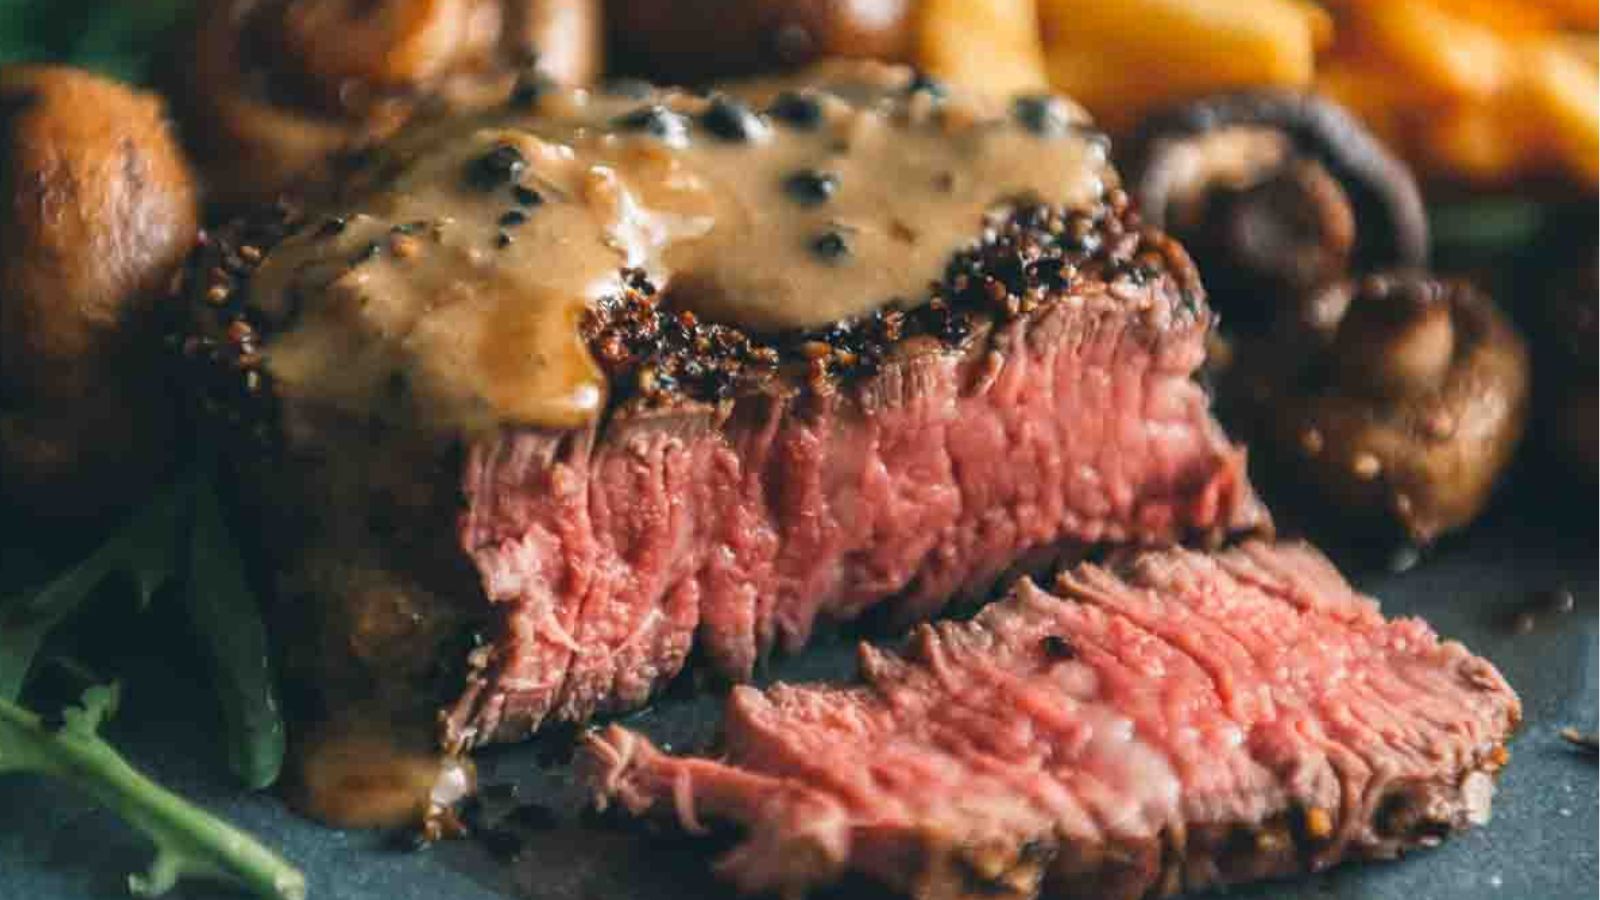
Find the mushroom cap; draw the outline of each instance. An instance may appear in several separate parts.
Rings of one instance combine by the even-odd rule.
[[[305,180],[324,174],[330,158],[380,142],[416,115],[471,111],[503,102],[530,71],[566,83],[587,83],[599,72],[601,55],[600,0],[218,0],[202,5],[190,46],[191,63],[174,75],[187,131],[205,173],[209,197],[226,202],[266,201]]]
[[[1483,507],[1522,437],[1529,403],[1529,359],[1523,340],[1487,296],[1463,282],[1439,282],[1415,272],[1370,277],[1344,287],[1349,300],[1320,323],[1324,331],[1314,344],[1262,340],[1263,346],[1241,350],[1252,429],[1276,459],[1332,507],[1354,519],[1391,521],[1420,546],[1472,520]]]
[[[143,487],[169,451],[171,410],[157,385],[158,303],[196,238],[198,213],[194,185],[159,98],[74,69],[55,66],[0,67],[0,196],[7,199],[0,216],[0,482],[7,497],[38,509],[69,513],[110,506]]]
[[[1171,203],[1183,190],[1194,190],[1167,164],[1185,147],[1221,134],[1256,135],[1254,154],[1234,162],[1236,182],[1281,164],[1287,156],[1313,160],[1323,165],[1339,183],[1354,206],[1360,230],[1356,240],[1354,263],[1359,270],[1421,267],[1427,263],[1429,244],[1428,222],[1420,191],[1409,169],[1352,115],[1331,101],[1316,95],[1289,89],[1254,89],[1220,94],[1178,105],[1145,119],[1130,140],[1127,167],[1130,190],[1139,202],[1148,222],[1166,228]],[[1215,171],[1209,166],[1185,174],[1210,180]],[[1276,146],[1258,136],[1263,133],[1282,135]]]

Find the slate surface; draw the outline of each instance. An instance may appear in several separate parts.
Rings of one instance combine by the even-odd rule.
[[[1311,878],[1235,891],[1230,896],[1253,898],[1370,898],[1374,900],[1592,898],[1597,894],[1597,770],[1594,760],[1571,750],[1556,734],[1563,724],[1594,730],[1597,704],[1596,550],[1592,504],[1542,491],[1524,495],[1404,575],[1361,564],[1349,551],[1337,556],[1361,587],[1379,596],[1390,614],[1423,614],[1446,636],[1459,638],[1500,666],[1525,701],[1526,717],[1488,827],[1396,864],[1346,868]],[[379,834],[331,831],[296,818],[271,796],[245,796],[232,789],[221,767],[211,707],[183,636],[158,616],[124,624],[114,617],[88,626],[99,638],[95,659],[118,657],[110,668],[124,676],[127,704],[110,734],[159,779],[269,840],[307,871],[314,900],[496,900],[516,896],[563,900],[713,900],[727,895],[706,875],[705,853],[686,843],[578,826],[575,813],[579,798],[560,764],[541,769],[539,746],[497,748],[481,758],[484,782],[519,781],[522,796],[550,803],[564,824],[531,843],[515,863],[499,862],[477,842],[459,842],[416,853],[400,852]],[[146,858],[140,839],[110,816],[60,788],[31,779],[0,779],[0,900],[95,900],[127,897],[122,878]],[[658,738],[685,748],[710,738],[718,706],[714,696],[665,699],[631,721]],[[804,655],[775,663],[769,676],[796,679],[848,676],[854,663],[850,640],[834,636]],[[1517,635],[1506,624],[1537,593],[1561,586],[1575,592],[1576,609]],[[198,900],[233,896],[217,890],[186,888],[173,896]],[[866,898],[875,894],[856,887],[838,895]]]

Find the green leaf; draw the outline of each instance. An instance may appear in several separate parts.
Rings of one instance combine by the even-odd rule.
[[[118,694],[115,685],[89,688],[79,706],[63,710],[63,726],[53,730],[45,726],[37,715],[7,700],[0,699],[0,773],[33,773],[62,780],[89,794],[148,837],[157,851],[146,872],[128,876],[129,889],[139,896],[158,896],[186,877],[233,883],[267,900],[303,900],[307,892],[303,874],[253,837],[171,793],[138,771],[97,734],[100,724],[116,709]]]
[[[18,697],[41,644],[50,631],[80,607],[108,577],[118,573],[130,576],[144,601],[173,575],[180,559],[178,537],[180,507],[193,491],[189,483],[182,481],[163,490],[128,519],[109,539],[91,554],[40,589],[0,599],[0,699],[14,700]]]
[[[0,62],[21,61],[49,61],[70,63],[131,82],[149,82],[155,60],[195,9],[195,0],[0,0]]]
[[[176,29],[185,21],[192,8],[191,0],[118,0],[100,3],[69,51],[69,61],[132,82],[148,81],[157,56],[170,42]]]
[[[1460,202],[1436,204],[1429,209],[1430,229],[1434,245],[1443,253],[1481,253],[1501,254],[1520,251],[1537,235],[1544,220],[1546,208],[1538,202],[1518,197],[1482,197]]]
[[[267,637],[259,604],[247,580],[238,546],[231,534],[212,480],[206,477],[197,485],[188,557],[189,567],[185,599],[189,616],[210,665],[227,732],[229,766],[247,786],[258,790],[274,783],[281,769],[285,748],[285,736]]]

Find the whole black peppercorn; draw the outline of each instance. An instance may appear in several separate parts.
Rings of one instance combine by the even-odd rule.
[[[613,123],[618,129],[646,133],[672,146],[685,146],[688,141],[688,127],[684,116],[661,105],[652,105],[639,108],[616,118]]]
[[[513,209],[504,213],[498,220],[499,225],[505,228],[517,227],[524,224],[528,221],[529,217],[527,213],[520,209]]]
[[[1040,137],[1057,138],[1067,135],[1074,127],[1074,116],[1072,108],[1062,98],[1052,95],[1028,95],[1016,98],[1013,105],[1013,113],[1021,124],[1030,132]]]
[[[509,233],[502,230],[497,233],[495,240],[495,247],[502,249],[509,247],[514,241],[513,236]]]
[[[537,191],[523,185],[514,185],[512,189],[513,196],[517,203],[525,207],[532,207],[540,205],[544,202],[544,197]]]
[[[836,174],[819,170],[807,169],[795,172],[786,178],[784,183],[785,191],[797,202],[806,206],[818,205],[826,202],[837,192],[839,185],[839,178]]]
[[[815,128],[822,122],[822,107],[814,96],[793,92],[784,92],[779,95],[768,109],[768,113],[776,119],[793,127],[810,130]]]
[[[526,167],[527,160],[518,148],[509,144],[501,144],[468,163],[467,177],[469,184],[480,190],[494,190],[515,181]]]
[[[718,94],[701,117],[701,124],[712,134],[722,140],[733,142],[747,142],[760,138],[766,131],[766,124],[741,101]]]
[[[348,220],[341,216],[336,216],[326,219],[318,228],[316,234],[317,238],[328,238],[336,236],[344,232],[348,225]]]
[[[851,249],[848,239],[843,233],[837,230],[829,230],[814,238],[811,244],[811,249],[814,254],[825,262],[834,263],[842,260],[850,255]]]
[[[1048,659],[1060,660],[1070,660],[1076,657],[1076,650],[1068,639],[1059,635],[1046,635],[1041,642],[1041,648]]]

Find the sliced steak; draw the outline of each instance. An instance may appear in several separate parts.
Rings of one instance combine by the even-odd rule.
[[[1357,593],[1309,546],[1252,543],[1216,556],[1181,550],[1145,553],[1111,569],[1086,564],[1060,576],[1052,594],[1026,580],[970,622],[922,626],[901,654],[862,646],[860,686],[791,685],[736,689],[728,704],[720,758],[670,757],[633,732],[615,725],[588,737],[584,760],[602,802],[674,818],[691,832],[719,819],[742,825],[746,837],[720,864],[721,873],[743,890],[798,890],[855,870],[917,897],[1143,897],[1320,869],[1342,860],[1389,858],[1485,820],[1506,741],[1520,719],[1519,700],[1492,665],[1414,619],[1385,620],[1374,602]]]

